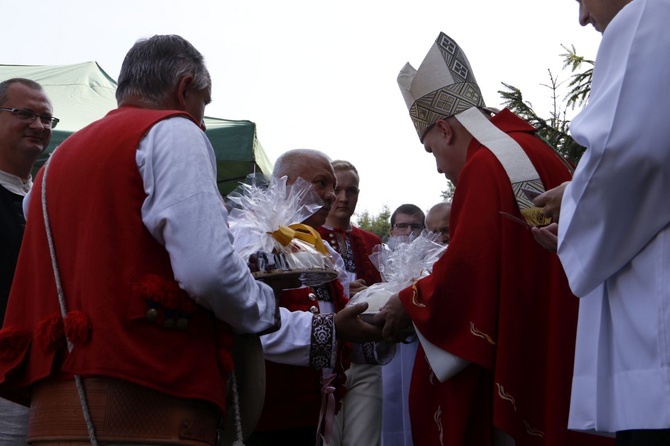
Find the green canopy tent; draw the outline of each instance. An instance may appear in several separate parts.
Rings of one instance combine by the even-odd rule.
[[[117,84],[95,61],[71,65],[45,66],[0,65],[0,81],[16,77],[28,78],[37,82],[43,86],[53,103],[55,116],[60,119],[58,126],[53,132],[51,142],[44,154],[38,161],[36,168],[44,163],[49,153],[71,134],[92,122],[102,117],[117,106],[115,96]],[[228,120],[210,117],[205,117],[206,133],[212,144],[216,155],[219,190],[224,195],[230,192],[250,173],[260,172],[270,174],[272,169],[272,164],[266,155],[256,136],[256,127],[253,122],[245,120]]]

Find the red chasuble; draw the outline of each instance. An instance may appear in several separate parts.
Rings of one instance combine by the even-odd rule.
[[[494,426],[516,440],[516,445],[562,445],[612,444],[609,439],[567,431],[567,426],[578,304],[577,298],[572,295],[558,257],[542,248],[524,226],[501,216],[500,210],[521,218],[508,177],[498,159],[474,139],[468,149],[467,161],[460,175],[453,200],[450,224],[451,243],[428,277],[400,293],[401,301],[419,331],[433,344],[472,363],[445,383],[440,383],[432,372],[421,347],[417,354],[410,392],[410,414],[415,445],[491,445]],[[550,189],[571,178],[562,160],[534,134],[532,127],[505,109],[491,120],[520,144],[537,170],[546,189]]]

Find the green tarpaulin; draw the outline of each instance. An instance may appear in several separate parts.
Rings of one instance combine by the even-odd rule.
[[[53,132],[51,143],[43,156],[38,162],[38,167],[45,161],[46,155],[71,134],[92,122],[102,117],[109,111],[116,108],[115,92],[117,84],[95,61],[71,65],[45,66],[0,65],[0,81],[15,77],[22,77],[34,80],[43,86],[53,103],[54,115],[60,119],[58,126]],[[272,164],[264,152],[256,136],[255,123],[245,120],[228,120],[210,117],[205,117],[206,131],[215,151],[217,162],[219,190],[225,195],[232,190],[250,173],[256,172],[271,173]]]

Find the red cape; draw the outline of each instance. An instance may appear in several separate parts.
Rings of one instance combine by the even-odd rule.
[[[410,412],[415,445],[491,445],[494,426],[512,436],[518,445],[561,445],[614,444],[604,438],[567,431],[567,425],[578,303],[571,293],[558,257],[542,248],[525,227],[501,216],[500,210],[521,217],[513,193],[509,178],[496,157],[474,139],[468,149],[467,161],[460,175],[453,200],[450,224],[452,243],[435,266],[432,275],[418,282],[416,295],[411,287],[400,293],[401,301],[419,331],[432,343],[447,351],[472,362],[467,368],[444,383],[439,383],[430,369],[422,349],[417,354],[410,394]],[[563,160],[534,134],[532,127],[505,109],[492,119],[493,123],[517,141],[525,151],[538,172],[546,189],[550,189],[571,178]]]

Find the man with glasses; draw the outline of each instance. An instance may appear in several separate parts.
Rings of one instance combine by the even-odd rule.
[[[412,434],[409,417],[409,387],[412,370],[418,346],[418,341],[414,336],[396,346],[396,354],[390,363],[385,366],[382,371],[383,385],[383,412],[382,441],[383,446],[412,446]],[[390,219],[391,227],[389,231],[391,237],[403,237],[409,240],[419,236],[424,229],[425,214],[418,206],[411,204],[401,204],[392,214]]]
[[[413,204],[403,204],[396,209],[391,216],[390,223],[391,223],[390,236],[418,236],[423,231],[425,218],[424,212],[417,206]]]
[[[31,172],[38,157],[46,148],[50,142],[51,132],[58,120],[52,116],[52,104],[41,85],[31,80],[23,78],[13,78],[0,83],[0,324],[3,320],[25,225],[25,221],[22,206],[23,199],[32,186]],[[0,445],[25,444],[29,410],[24,407],[4,399],[0,399]]]

